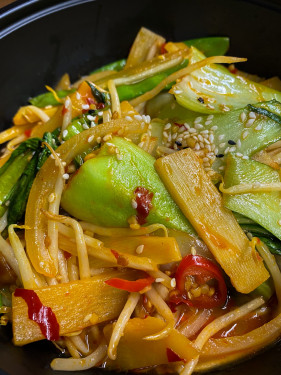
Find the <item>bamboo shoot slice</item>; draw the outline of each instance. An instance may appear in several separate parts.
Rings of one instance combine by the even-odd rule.
[[[60,336],[73,332],[75,332],[92,325],[116,318],[122,310],[126,301],[128,293],[126,291],[110,287],[105,282],[108,278],[119,277],[129,279],[138,278],[138,273],[134,271],[124,272],[116,271],[86,279],[63,284],[59,284],[35,290],[42,304],[51,308],[55,315],[60,327]],[[42,334],[38,324],[28,318],[28,307],[24,299],[13,295],[12,299],[13,325],[13,340],[15,345],[20,346],[46,338]]]
[[[249,241],[231,212],[223,206],[222,197],[205,172],[197,155],[191,149],[186,149],[156,160],[155,167],[166,187],[184,214],[207,245],[218,262],[230,278],[233,285],[240,293],[250,293],[270,276],[264,266],[262,261],[258,254],[251,247]]]

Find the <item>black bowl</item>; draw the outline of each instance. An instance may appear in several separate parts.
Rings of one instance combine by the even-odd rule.
[[[130,46],[139,28],[145,26],[163,35],[169,40],[179,41],[185,39],[206,36],[228,36],[232,39],[229,54],[248,58],[248,62],[243,65],[244,70],[266,77],[281,75],[281,52],[279,47],[280,41],[281,6],[279,0],[272,1],[204,0],[197,1],[177,0],[167,3],[160,0],[142,0],[138,2],[127,0],[69,0],[64,2],[52,0],[32,0],[28,1],[18,1],[12,5],[0,10],[0,130],[10,125],[12,116],[20,105],[24,105],[29,97],[43,92],[45,84],[54,85],[63,73],[69,72],[73,80],[101,65],[126,56]],[[63,374],[51,370],[49,366],[50,360],[59,354],[49,342],[41,342],[20,348],[14,347],[11,342],[10,327],[0,327],[0,374],[19,375],[31,375],[38,374],[47,375]],[[281,344],[276,344],[253,358],[226,369],[217,370],[212,374],[247,375],[251,373],[273,375],[280,374],[281,362]],[[105,374],[104,370],[94,369],[82,373]]]

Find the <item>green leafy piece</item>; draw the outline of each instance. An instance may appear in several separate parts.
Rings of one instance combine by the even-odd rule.
[[[253,220],[280,240],[281,240],[281,227],[279,223],[281,220],[281,209],[280,192],[276,191],[271,191],[269,192],[260,192],[239,194],[233,195],[227,194],[223,194],[223,201],[225,206],[229,209],[245,216]],[[225,188],[245,183],[272,183],[276,182],[280,183],[279,172],[266,165],[253,160],[245,160],[230,154],[227,159],[227,162],[224,179]],[[266,237],[263,232],[261,237]]]
[[[110,106],[111,104],[110,94],[106,91],[100,88],[96,85],[93,83],[89,81],[87,81],[87,82],[91,89],[92,93],[94,97],[98,102],[99,103],[101,103],[105,104],[106,107]]]
[[[7,219],[9,225],[17,222],[21,220],[25,212],[25,209],[28,197],[32,184],[37,173],[37,167],[39,152],[41,151],[36,151],[31,160],[22,174],[18,182],[12,192],[10,198],[10,202]]]
[[[0,177],[6,171],[18,156],[29,150],[34,151],[36,151],[41,143],[41,139],[39,138],[31,138],[21,143],[12,153],[10,157],[6,163],[0,168]]]
[[[163,80],[171,74],[187,66],[189,60],[185,60],[176,66],[159,73],[153,76],[136,83],[128,85],[122,85],[117,87],[117,91],[119,96],[120,101],[126,100],[130,100],[143,94],[151,90],[159,84]],[[173,84],[172,83],[166,87],[166,90],[170,89]]]
[[[33,105],[37,107],[42,108],[49,106],[54,106],[61,105],[61,103],[57,101],[53,93],[51,92],[46,92],[30,99],[29,98],[29,102]],[[60,90],[56,91],[56,95],[57,94],[59,98],[64,98],[68,95],[76,91],[76,89],[73,89],[69,90]]]
[[[207,37],[205,38],[200,38],[184,41],[185,44],[190,47],[193,46],[197,48],[199,50],[207,57],[214,56],[218,56],[225,55],[229,48],[229,38],[227,37]]]
[[[108,227],[127,227],[129,218],[138,214],[137,210],[132,207],[132,201],[135,197],[135,191],[137,187],[142,187],[153,193],[152,206],[147,217],[147,224],[157,223],[161,223],[170,228],[176,229],[194,234],[194,231],[189,223],[171,197],[164,186],[154,168],[155,159],[134,144],[122,138],[115,137],[109,142],[118,148],[121,157],[119,161],[115,155],[109,153],[107,144],[103,145],[99,153],[95,158],[87,160],[80,168],[68,184],[63,194],[61,203],[63,208],[69,213],[77,218]]]
[[[47,143],[55,150],[60,144],[60,142],[58,138],[59,133],[59,129],[57,129],[53,132],[48,132],[44,133],[43,138],[43,142]],[[50,153],[49,149],[45,146],[44,145],[41,152],[40,152],[38,156],[37,171],[39,171],[42,166],[47,159],[49,157]]]
[[[218,64],[212,64],[201,68],[184,77],[180,82],[175,84],[170,92],[174,94],[178,103],[184,107],[196,112],[207,113],[225,113],[231,110],[244,107],[248,104],[254,104],[260,102],[269,101],[275,99],[281,102],[281,92],[275,90],[256,82],[238,76],[229,72],[227,68]],[[191,51],[190,63],[194,63],[205,58],[205,55],[192,46]]]
[[[271,103],[267,103],[268,106],[270,106],[270,109],[266,108],[265,109],[263,105],[258,106],[254,106],[250,104],[248,106],[247,104],[247,109],[250,111],[257,113],[257,114],[265,116],[278,123],[281,125],[281,118],[280,114],[274,113],[275,107],[271,107],[280,104],[275,100],[274,99]]]

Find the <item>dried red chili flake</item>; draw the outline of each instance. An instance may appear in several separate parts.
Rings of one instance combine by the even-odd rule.
[[[140,225],[146,223],[146,219],[149,214],[149,213],[153,206],[152,204],[153,192],[151,192],[144,187],[137,187],[134,192],[135,196],[135,200],[137,204],[136,210],[137,212],[137,220]]]
[[[51,308],[43,305],[40,300],[38,296],[34,290],[24,289],[16,289],[14,295],[16,297],[20,297],[24,299],[27,304],[28,308],[28,315],[29,319],[35,321],[39,326],[42,333],[48,340],[55,341],[59,339],[59,325],[55,315]]]

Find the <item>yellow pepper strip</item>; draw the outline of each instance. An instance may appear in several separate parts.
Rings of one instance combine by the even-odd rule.
[[[182,359],[188,361],[195,357],[198,353],[190,341],[185,336],[175,329],[172,329],[168,337],[155,341],[150,341],[144,340],[144,337],[155,334],[157,332],[162,330],[165,326],[165,322],[158,318],[148,317],[145,319],[140,319],[138,318],[130,319],[125,328],[124,333],[120,340],[117,350],[117,357],[115,361],[108,361],[108,367],[115,369],[129,370],[162,364],[168,364],[167,350],[171,349],[175,353]],[[109,342],[113,328],[112,323],[104,328],[104,334],[107,341]]]
[[[62,123],[62,114],[61,107],[56,107],[56,111],[52,117],[46,122],[42,124],[41,123],[37,125],[33,128],[31,133],[31,137],[38,137],[42,138],[45,132],[52,132],[56,129],[60,127]]]
[[[0,133],[0,144],[2,144],[22,134],[27,130],[28,130],[33,127],[32,126],[31,124],[27,124],[29,125],[25,125],[18,127],[19,126],[14,126]]]
[[[139,114],[131,104],[127,101],[122,101],[120,104],[121,109],[121,113],[122,117],[125,117],[129,115],[129,116],[133,117],[133,115],[139,115]]]
[[[230,278],[232,283],[237,290],[242,293],[250,293],[270,276],[261,259],[258,263],[255,256],[254,256],[248,239],[231,212],[224,207],[221,195],[204,170],[199,158],[191,149],[186,149],[156,160],[155,167],[167,189],[173,198],[199,235],[204,241],[218,262]]]
[[[105,281],[113,277],[123,277],[130,280],[138,278],[138,273],[134,271],[128,271],[124,272],[118,271],[110,271],[112,272],[96,276],[87,279],[49,286],[34,290],[38,296],[42,304],[51,308],[59,324],[59,334],[63,335],[78,331],[84,328],[98,323],[116,318],[120,314],[127,299],[128,294],[126,291],[108,286]],[[28,318],[28,307],[25,301],[20,297],[13,296],[12,300],[13,312],[13,337],[14,344],[19,346],[46,338],[42,334],[38,324]]]
[[[32,186],[29,197],[26,210],[25,224],[32,229],[26,230],[26,245],[28,256],[37,272],[41,273],[46,276],[52,277],[56,277],[56,267],[48,251],[47,230],[48,221],[43,212],[48,210],[48,198],[50,194],[54,192],[55,184],[60,170],[55,166],[55,160],[48,158],[38,173]],[[108,134],[118,134],[121,130],[127,138],[131,135],[138,132],[140,133],[146,131],[146,124],[143,129],[139,121],[129,121],[125,119],[117,119],[102,125],[84,131],[64,143],[56,150],[60,155],[60,159],[68,165],[78,155],[86,151],[97,144],[97,138],[100,137],[102,138]]]
[[[42,108],[38,108],[30,105],[28,106],[20,107],[13,119],[14,126],[15,125],[20,126],[25,125],[30,123],[34,123],[40,121],[44,119],[44,113],[46,116],[46,120],[49,116],[50,119],[56,112],[58,107]],[[38,113],[39,111],[43,113],[40,117]]]

